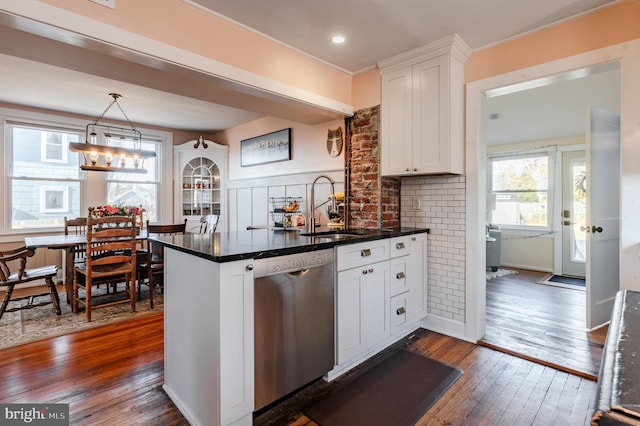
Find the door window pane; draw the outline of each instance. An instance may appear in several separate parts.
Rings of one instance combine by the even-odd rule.
[[[572,242],[570,252],[571,261],[576,262],[586,262],[586,233],[579,228],[586,225],[586,165],[584,160],[571,160],[571,171],[573,186],[573,200],[572,204],[573,222]]]

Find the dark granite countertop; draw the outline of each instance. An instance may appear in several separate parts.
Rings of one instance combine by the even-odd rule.
[[[189,234],[173,236],[150,235],[149,239],[160,243],[167,247],[220,263],[246,259],[259,259],[331,248],[338,245],[351,244],[419,233],[428,233],[429,229],[404,227],[395,229],[373,230],[368,229],[348,231],[356,234],[341,239],[333,240],[329,238],[305,236],[301,232],[263,229],[207,234]],[[332,232],[327,229],[317,229],[316,232]]]

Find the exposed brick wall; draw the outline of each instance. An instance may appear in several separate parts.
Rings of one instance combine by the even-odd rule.
[[[349,198],[348,202],[349,224],[352,228],[362,227],[367,228],[383,228],[400,226],[400,181],[389,178],[381,178],[379,172],[379,106],[356,111],[350,121],[345,156]]]

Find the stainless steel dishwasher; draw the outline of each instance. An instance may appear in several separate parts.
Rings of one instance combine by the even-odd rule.
[[[332,248],[316,251],[256,260],[254,272],[255,378],[255,411],[322,376],[334,367],[334,254]]]

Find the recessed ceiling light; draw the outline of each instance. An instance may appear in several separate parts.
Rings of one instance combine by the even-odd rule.
[[[491,113],[488,118],[492,120],[496,120],[501,118],[504,116],[500,113]]]
[[[341,35],[337,35],[332,37],[332,42],[335,44],[341,44],[345,42],[345,37]]]

